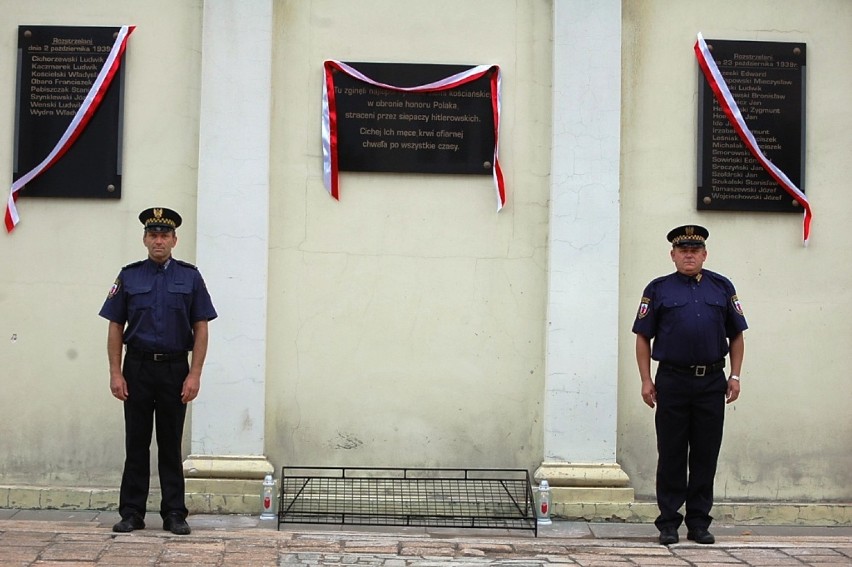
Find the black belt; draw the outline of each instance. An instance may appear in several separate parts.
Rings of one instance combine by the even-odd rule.
[[[170,353],[156,353],[144,351],[128,346],[127,349],[127,357],[138,358],[156,362],[164,362],[182,359],[186,361],[187,355],[187,351],[183,351]]]
[[[725,368],[725,360],[723,359],[714,363],[705,365],[698,365],[684,366],[672,364],[665,362],[660,362],[659,366],[661,369],[700,377],[712,372],[716,372]]]

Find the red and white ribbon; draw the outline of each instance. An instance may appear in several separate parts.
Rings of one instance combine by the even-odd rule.
[[[374,86],[401,92],[429,93],[452,89],[476,80],[493,70],[490,83],[491,87],[491,97],[494,127],[494,150],[492,171],[497,199],[497,212],[501,210],[506,203],[506,196],[503,176],[498,157],[498,136],[501,105],[500,100],[501,78],[499,66],[493,65],[481,65],[428,84],[411,87],[400,87],[375,81],[354,68],[342,62],[334,60],[326,60],[323,65],[325,74],[322,101],[323,178],[325,187],[334,199],[339,199],[339,190],[337,118],[332,70],[337,70],[357,79]]]
[[[122,26],[119,31],[111,50],[104,64],[86,97],[65,131],[55,146],[43,161],[11,184],[5,215],[5,224],[7,232],[11,233],[20,220],[16,206],[19,191],[31,181],[54,165],[68,150],[76,141],[84,130],[104,98],[105,94],[121,64],[121,57],[125,50],[129,35],[135,30],[135,26]]]
[[[699,33],[694,48],[698,62],[715,96],[736,132],[751,153],[775,181],[804,208],[803,231],[803,241],[806,246],[809,239],[812,214],[808,199],[802,191],[776,166],[765,156],[750,129],[746,124],[741,112],[717,66],[701,33]]]

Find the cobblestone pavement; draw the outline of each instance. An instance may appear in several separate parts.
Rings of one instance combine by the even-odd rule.
[[[274,521],[259,521],[257,517],[202,515],[188,518],[194,532],[188,536],[175,536],[162,530],[159,517],[149,515],[146,529],[127,534],[114,534],[110,526],[119,519],[115,512],[0,510],[0,566],[124,566],[147,565],[253,566],[373,566],[390,567],[487,566],[524,567],[560,565],[607,566],[790,566],[835,567],[852,564],[852,527],[821,528],[805,527],[713,526],[718,543],[710,546],[689,543],[681,532],[681,543],[666,548],[657,544],[655,526],[646,524],[559,522],[540,528],[538,538],[530,532],[494,530],[447,530],[416,528],[373,528],[283,525],[279,532]]]

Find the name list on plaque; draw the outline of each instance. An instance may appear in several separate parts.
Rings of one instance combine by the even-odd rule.
[[[426,93],[404,92],[378,87],[336,71],[333,77],[338,129],[338,168],[343,171],[402,172],[466,174],[491,174],[495,140],[491,85],[492,71],[475,80],[452,89]],[[467,70],[472,66],[416,64],[363,63],[346,63],[377,82],[398,87],[413,87],[431,83]]]
[[[715,61],[761,150],[803,192],[805,143],[804,139],[806,46],[802,43],[706,40]],[[726,210],[788,212],[802,212],[801,207],[764,169],[739,137],[713,94],[707,81],[699,69],[698,158],[697,209],[702,210]]]
[[[47,157],[66,130],[91,89],[113,46],[118,27],[20,26],[18,37],[18,61],[15,152],[13,173],[15,179],[21,177]],[[121,198],[120,154],[123,64],[100,104],[84,130],[59,161],[29,183],[20,195],[45,197]]]

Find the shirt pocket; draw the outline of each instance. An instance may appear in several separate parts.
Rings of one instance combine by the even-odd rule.
[[[705,297],[704,302],[706,307],[706,311],[713,322],[724,322],[727,303],[725,298],[721,296],[712,296],[710,297]]]
[[[130,312],[152,309],[155,301],[155,295],[152,291],[153,287],[150,283],[148,284],[126,284],[126,293],[128,297],[128,308]]]
[[[691,311],[686,308],[689,302],[688,297],[673,297],[669,296],[662,299],[660,303],[658,319],[659,323],[659,333],[665,334],[675,332],[682,329],[683,325],[688,324],[689,320],[688,313]]]
[[[189,282],[177,281],[167,283],[167,303],[170,308],[177,309],[182,311],[188,313],[191,305],[192,290]]]

